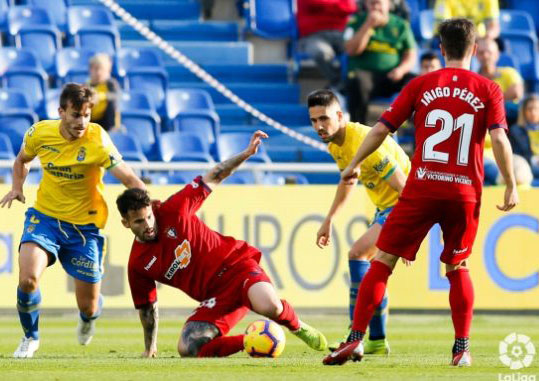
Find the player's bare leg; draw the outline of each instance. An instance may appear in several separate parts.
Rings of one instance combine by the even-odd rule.
[[[379,250],[370,268],[362,282],[359,291],[357,304],[354,315],[354,319],[351,332],[346,343],[344,343],[335,351],[324,358],[323,363],[326,365],[341,365],[350,360],[355,361],[360,361],[364,355],[363,342],[362,342],[368,325],[376,308],[382,301],[386,292],[387,285],[387,281],[398,261],[399,257]]]
[[[88,345],[91,341],[95,332],[95,325],[96,319],[100,316],[103,302],[102,297],[100,294],[101,282],[93,283],[86,282],[78,279],[74,279],[75,283],[75,291],[77,303],[80,312],[79,316],[79,320],[77,328],[77,336],[78,340],[81,345]]]
[[[265,316],[286,327],[296,336],[306,343],[310,348],[321,351],[327,348],[327,341],[324,335],[319,331],[305,323],[300,321],[292,306],[285,300],[280,300],[272,284],[267,282],[259,282],[252,285],[248,291],[248,297],[252,307],[253,311]]]
[[[452,319],[455,331],[455,341],[452,350],[453,357],[451,364],[455,366],[471,366],[471,360],[469,338],[470,328],[473,315],[473,309],[474,295],[472,282],[466,264],[466,260],[456,265],[446,264],[446,274],[450,282],[450,287],[449,298],[451,309]]]
[[[41,296],[39,288],[39,282],[42,275],[49,262],[49,254],[36,244],[31,242],[21,244],[19,258],[19,282],[17,292],[17,307],[24,335],[18,347],[12,355],[17,358],[24,358],[33,357],[34,352],[38,350],[39,346],[39,333],[38,329],[39,317],[39,307],[41,300]]]

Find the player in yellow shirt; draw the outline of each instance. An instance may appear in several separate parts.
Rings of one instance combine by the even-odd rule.
[[[362,164],[359,179],[365,187],[368,195],[377,208],[375,215],[368,229],[352,246],[349,253],[349,266],[351,282],[349,312],[352,321],[359,285],[370,266],[370,260],[375,252],[375,245],[383,224],[391,210],[397,202],[400,193],[404,187],[410,168],[410,161],[400,146],[393,139],[388,138],[379,149],[369,156]],[[308,95],[308,106],[311,123],[322,140],[329,144],[328,149],[341,171],[345,169],[353,158],[371,127],[356,123],[346,122],[338,100],[330,90],[318,90]],[[389,354],[389,348],[385,332],[388,299],[386,295],[372,319],[369,328],[369,340],[365,346],[365,353],[376,354]],[[333,202],[325,220],[317,233],[316,243],[320,248],[329,245],[333,218],[343,206],[358,180],[357,178],[352,180],[339,182]],[[330,345],[330,349],[335,349],[337,345]]]
[[[65,85],[60,96],[59,120],[46,120],[36,123],[26,132],[22,146],[13,166],[13,179],[12,190],[0,200],[0,205],[10,207],[14,199],[24,203],[23,185],[29,170],[30,163],[35,157],[39,158],[44,173],[38,190],[36,204],[27,210],[24,228],[19,250],[19,282],[17,290],[17,307],[24,335],[14,354],[17,358],[33,357],[34,352],[39,348],[39,307],[41,300],[39,281],[46,267],[59,260],[68,274],[74,278],[76,299],[80,314],[77,331],[79,343],[86,346],[91,340],[95,329],[95,319],[100,315],[102,302],[100,292],[104,239],[99,230],[104,227],[107,217],[107,206],[102,195],[104,169],[108,170],[127,187],[145,188],[144,184],[122,160],[120,155],[107,134],[99,125],[89,122],[95,95],[87,86],[72,83]]]
[[[500,32],[499,15],[499,0],[436,0],[434,6],[434,13],[436,24],[435,30],[440,22],[446,19],[457,18],[466,18],[472,21],[475,25],[477,29],[477,33],[479,37],[487,37],[493,39],[499,37]]]

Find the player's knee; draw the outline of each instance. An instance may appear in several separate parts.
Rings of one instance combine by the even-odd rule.
[[[92,317],[96,315],[99,309],[97,303],[88,303],[90,304],[80,306],[80,312],[86,316],[88,317]]]
[[[200,350],[204,345],[213,339],[211,336],[200,336],[198,337],[188,337],[186,341],[182,339],[179,340],[178,345],[178,352],[181,357],[197,357]]]
[[[38,288],[38,281],[37,277],[32,275],[27,275],[29,276],[22,276],[19,281],[19,287],[23,292],[28,293],[36,291]]]
[[[372,251],[368,249],[370,248],[360,246],[359,247],[351,249],[348,254],[350,260],[369,260],[372,255]]]

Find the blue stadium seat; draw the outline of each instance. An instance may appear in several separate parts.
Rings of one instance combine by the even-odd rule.
[[[70,6],[67,10],[67,17],[68,33],[73,36],[80,32],[82,30],[89,29],[93,29],[97,27],[103,28],[103,30],[110,30],[115,28],[115,22],[112,14],[106,7],[100,6]]]
[[[139,141],[130,135],[123,133],[119,132],[115,132],[110,134],[111,139],[118,150],[121,154],[124,160],[129,161],[133,161],[146,162],[147,160],[142,151]]]
[[[40,183],[41,179],[42,179],[43,173],[42,169],[31,169],[27,175],[26,180],[25,178],[25,183],[28,184],[36,185]]]
[[[59,99],[62,89],[48,89],[45,95],[45,119],[59,119],[60,117],[58,112],[59,104]]]
[[[169,184],[169,176],[165,173],[158,172],[154,172],[152,173],[148,173],[144,174],[144,178],[148,179],[149,180],[151,184],[158,185],[165,185]]]
[[[434,26],[435,20],[434,11],[431,9],[426,9],[419,12],[418,33],[419,33],[417,37],[421,41],[427,41],[432,39],[434,35]],[[417,17],[413,17],[414,19]]]
[[[11,160],[15,158],[15,152],[14,152],[12,144],[9,138],[10,137],[3,133],[0,133],[0,160]]]
[[[167,93],[166,103],[167,117],[170,120],[174,119],[180,112],[196,110],[214,110],[214,106],[213,101],[209,94],[204,90],[188,88],[184,88],[182,89],[169,89]]]
[[[152,103],[150,98],[143,92],[139,91],[132,91],[130,92],[122,92],[120,102],[120,109],[124,111],[135,111],[139,110],[152,111],[156,111]]]
[[[300,86],[295,83],[261,83],[257,80],[252,83],[226,83],[227,87],[238,96],[249,103],[300,103]],[[193,84],[185,83],[177,83],[176,86],[183,87],[190,87],[203,90],[207,92],[216,104],[229,104],[232,102],[214,88],[204,83],[197,83]]]
[[[68,32],[72,37],[75,46],[85,48],[92,49],[97,52],[103,52],[113,56],[120,46],[119,34],[115,24],[113,16],[107,8],[99,6],[72,6],[68,8],[67,18]]]
[[[160,121],[159,117],[156,113],[141,110],[139,111],[122,111],[121,116],[122,124],[126,127],[127,133],[137,139],[140,144],[145,157],[149,160],[158,160],[159,154],[157,144],[157,140],[160,134]]]
[[[252,135],[247,133],[229,133],[227,134],[220,134],[217,139],[217,149],[220,162],[226,160],[244,150],[249,144]],[[257,154],[253,155],[249,160],[251,162],[259,162],[268,163],[272,161],[266,152],[263,142],[259,148]]]
[[[198,171],[194,170],[196,171],[176,171],[171,174],[168,175],[168,183],[171,184],[188,184],[193,181],[193,179],[204,174],[204,171]]]
[[[0,110],[4,111],[12,109],[23,109],[25,110],[30,109],[31,111],[31,106],[24,92],[16,89],[0,89]]]
[[[36,27],[34,28],[25,28],[20,30],[15,39],[17,48],[26,48],[32,50],[38,57],[45,71],[50,75],[55,73],[55,59],[57,50],[61,47],[61,44],[59,32],[55,27]]]
[[[126,83],[130,90],[135,90],[143,92],[149,95],[153,104],[160,115],[165,115],[166,109],[166,94],[168,86],[168,75],[164,67],[160,56],[150,49],[134,49],[124,48],[119,51],[117,56],[119,77],[126,77]]]
[[[517,10],[504,9],[500,11],[500,15],[499,19],[501,31],[507,32],[508,31],[518,31],[535,35],[535,27],[533,19],[527,11]]]
[[[33,123],[37,122],[37,120],[30,120],[27,114],[15,115],[8,115],[4,116],[0,114],[0,126],[2,126],[2,133],[6,134],[9,138],[12,144],[14,151],[18,152],[22,143],[25,132],[28,130]]]
[[[105,171],[105,173],[103,177],[103,182],[106,184],[121,184],[121,181],[114,176],[110,171]]]
[[[166,162],[177,161],[192,161],[213,163],[214,161],[209,152],[209,147],[205,141],[201,139],[199,135],[191,133],[173,131],[175,132],[166,132],[162,133],[159,139],[159,148],[162,161]]]
[[[53,18],[55,23],[59,29],[63,32],[67,32],[67,9],[69,5],[69,0],[27,0],[27,3],[35,7],[38,7],[49,10]]]
[[[9,34],[13,37],[17,35],[21,29],[47,26],[48,27],[52,27],[55,25],[52,16],[48,10],[44,8],[25,6],[14,6],[9,9],[7,18]]]
[[[246,28],[253,33],[264,38],[275,39],[285,39],[289,38],[293,39],[297,37],[297,30],[294,4],[292,0],[249,0],[249,7],[246,14]]]
[[[256,184],[256,178],[253,172],[251,171],[237,171],[223,181],[224,186],[225,185],[247,185]]]
[[[80,49],[69,47],[67,48],[59,49],[56,55],[56,74],[61,85],[69,82],[85,83],[89,76],[89,61],[95,54],[95,50],[84,49]]]
[[[7,15],[10,5],[7,0],[0,0],[0,31],[7,31]]]
[[[3,87],[10,88],[20,89],[24,91],[34,110],[40,115],[44,115],[44,99],[47,86],[47,76],[35,54],[27,49],[4,48],[0,48],[0,72],[3,73],[2,80]]]
[[[539,52],[537,46],[537,38],[524,33],[516,32],[510,32],[502,31],[501,38],[506,42],[507,48],[512,55],[519,58],[518,59],[520,66],[520,70],[522,77],[526,80],[536,81],[539,80]]]
[[[521,10],[529,13],[534,20],[536,30],[536,34],[539,35],[539,2],[536,0],[506,0],[506,7],[514,10]]]
[[[232,65],[228,64],[221,64],[216,63],[203,65],[204,69],[213,76],[225,83],[275,83],[287,83],[289,79],[289,74],[290,67],[286,64],[258,64],[254,65],[236,64]],[[195,82],[200,82],[200,79],[190,72],[183,66],[177,63],[172,63],[165,66],[169,75],[171,87],[181,87],[176,83]]]
[[[194,111],[185,111],[178,114],[172,121],[172,126],[174,131],[189,132],[196,133],[209,143],[210,147],[210,151],[212,154],[216,154],[216,138],[219,134],[220,130],[218,117],[216,113],[212,111],[200,110],[201,111],[196,110]]]
[[[257,109],[281,123],[288,126],[303,126],[309,124],[308,110],[307,110],[306,106],[298,104],[258,104],[252,104]],[[227,124],[239,125],[244,124],[261,124],[262,122],[252,116],[242,109],[235,105],[224,104],[226,105],[217,105],[216,110],[219,116],[222,125]]]

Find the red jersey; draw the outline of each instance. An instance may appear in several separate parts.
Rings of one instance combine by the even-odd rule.
[[[180,289],[197,301],[204,301],[211,292],[212,278],[222,271],[243,259],[252,258],[259,261],[261,257],[260,251],[243,241],[217,233],[204,224],[195,214],[211,191],[202,181],[201,177],[197,177],[192,183],[186,186],[163,203],[157,201],[153,206],[157,227],[157,237],[155,241],[142,243],[135,239],[132,247],[128,264],[128,277],[135,308],[157,301],[155,281]]]
[[[357,9],[356,0],[298,0],[297,5],[297,19],[299,34],[300,37],[305,37],[318,32],[332,30],[343,31],[347,24],[349,15],[355,13]]]
[[[390,108],[383,113],[380,120],[393,132],[414,113],[416,149],[412,159],[412,168],[402,195],[408,198],[425,198],[476,201],[480,200],[484,175],[483,160],[483,150],[485,135],[488,129],[502,128],[507,129],[505,114],[503,93],[497,84],[473,72],[463,69],[446,68],[416,78],[405,86]]]

